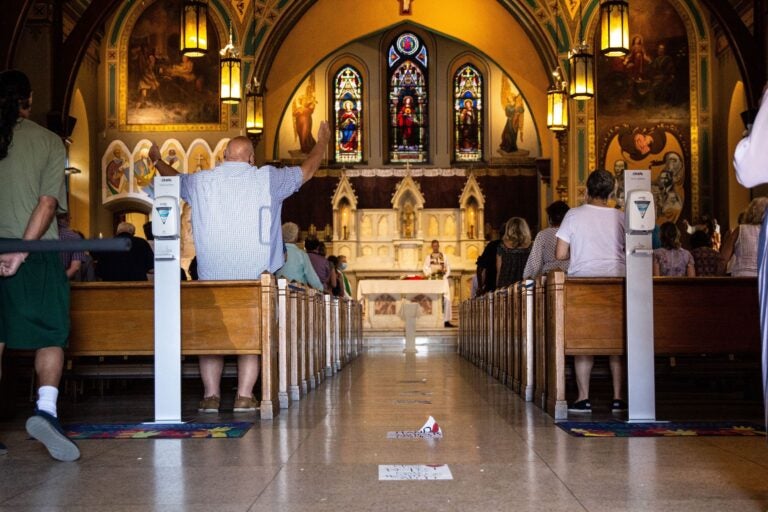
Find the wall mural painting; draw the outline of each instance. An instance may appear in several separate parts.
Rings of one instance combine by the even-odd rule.
[[[688,152],[684,132],[674,125],[661,123],[656,125],[640,125],[622,124],[609,129],[604,144],[604,151],[606,168],[614,173],[617,179],[616,202],[622,208],[624,204],[623,175],[625,170],[649,169],[651,173],[652,190],[656,204],[657,223],[661,224],[668,221],[677,222],[680,218],[686,196],[685,189],[689,172],[687,168]]]
[[[105,204],[109,202],[114,198],[129,193],[130,189],[131,175],[130,152],[125,144],[120,141],[113,141],[109,146],[102,159],[102,167],[103,171],[102,182],[103,186],[102,191],[102,199]]]
[[[690,88],[688,39],[683,20],[668,0],[634,0],[630,29],[630,53],[624,57],[598,57],[597,70],[597,103],[598,155],[603,167],[614,172],[620,182],[625,169],[651,169],[653,190],[657,203],[657,223],[682,220],[681,212],[686,206],[686,192],[690,187]],[[617,183],[617,203],[623,207],[623,183]],[[599,29],[596,38],[600,37]]]
[[[182,55],[179,49],[179,22],[181,6],[180,0],[159,0],[147,7],[138,17],[130,33],[127,44],[126,64],[122,78],[124,119],[128,125],[138,125],[150,130],[152,126],[186,125],[211,125],[216,130],[221,120],[218,72],[219,57],[216,49],[221,47],[214,23],[208,17],[208,54],[202,57],[191,58]]]
[[[300,148],[289,151],[292,156],[297,157],[308,154],[315,145],[316,141],[312,133],[313,123],[313,115],[317,104],[315,78],[314,71],[309,77],[305,87],[303,93],[294,98],[292,106],[293,123],[295,140]]]
[[[523,141],[523,135],[525,120],[525,104],[522,94],[508,77],[502,76],[500,104],[506,117],[506,121],[501,135],[501,139],[498,151],[502,156],[525,156],[530,153],[528,150],[520,149],[518,144]]]

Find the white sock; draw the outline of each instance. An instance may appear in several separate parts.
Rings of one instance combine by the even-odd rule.
[[[38,395],[37,406],[38,410],[44,411],[57,418],[57,401],[59,390],[53,386],[41,386],[38,390]]]

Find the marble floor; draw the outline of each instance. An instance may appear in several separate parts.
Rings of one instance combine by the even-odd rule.
[[[242,439],[178,440],[119,440],[81,441],[82,459],[75,463],[54,463],[37,442],[26,439],[22,416],[0,423],[0,437],[10,449],[7,455],[0,457],[0,511],[301,511],[380,510],[417,511],[728,511],[765,511],[768,507],[768,444],[760,438],[640,438],[590,439],[570,437],[554,425],[550,417],[518,397],[454,353],[422,349],[418,355],[381,351],[367,352],[273,422],[259,421]],[[92,395],[75,404],[63,399],[60,412],[66,421],[136,421],[151,417],[151,397],[145,394],[122,395],[113,391],[105,399]],[[454,479],[445,481],[379,481],[379,464],[447,464]],[[439,422],[445,437],[439,440],[387,440],[387,432],[418,429],[430,414]],[[194,418],[196,398],[188,391],[183,408]],[[229,421],[233,414],[224,412],[217,418]]]

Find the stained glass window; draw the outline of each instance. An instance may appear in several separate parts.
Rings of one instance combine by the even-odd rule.
[[[427,91],[428,52],[420,39],[413,33],[407,32],[398,36],[389,47],[388,54],[388,97],[389,119],[389,160],[394,163],[401,162],[428,162],[428,104]]]
[[[363,111],[362,98],[363,86],[360,74],[356,69],[350,66],[346,66],[337,73],[334,81],[335,135],[335,162],[357,163],[362,161],[362,117]]]
[[[478,161],[482,160],[483,127],[482,76],[476,68],[468,64],[459,69],[453,78],[454,96],[454,156],[456,161]]]

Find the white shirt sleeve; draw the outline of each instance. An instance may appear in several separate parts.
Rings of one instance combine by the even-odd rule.
[[[768,90],[765,91],[761,102],[761,106],[749,134],[738,143],[734,153],[734,163],[737,179],[742,185],[749,188],[768,182],[768,170],[766,162],[763,152],[768,141],[768,96]]]

